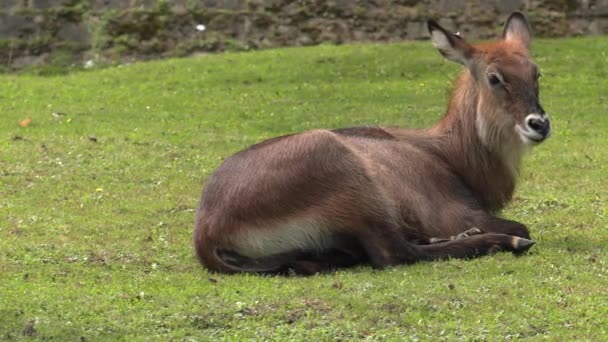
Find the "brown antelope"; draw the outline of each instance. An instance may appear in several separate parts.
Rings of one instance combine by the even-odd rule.
[[[532,62],[529,49],[531,36],[528,22],[523,14],[515,12],[506,21],[502,39],[496,42],[471,45],[458,35],[449,32],[434,21],[428,21],[428,28],[434,45],[444,57],[465,67],[456,82],[445,116],[433,127],[421,131],[382,127],[360,127],[329,130],[316,130],[278,137],[256,144],[227,158],[206,182],[196,219],[194,246],[200,262],[210,270],[221,272],[292,272],[308,274],[332,268],[368,263],[377,268],[426,260],[475,257],[499,251],[524,252],[534,244],[525,225],[495,216],[512,198],[522,154],[530,147],[540,143],[550,135],[550,121],[539,102],[538,67]]]

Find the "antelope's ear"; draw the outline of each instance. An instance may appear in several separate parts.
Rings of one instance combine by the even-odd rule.
[[[447,59],[469,67],[471,63],[475,49],[461,37],[448,31],[433,20],[428,20],[427,25],[433,45]]]
[[[513,12],[506,21],[503,32],[503,38],[507,41],[517,42],[528,48],[530,44],[531,38],[531,30],[528,21],[525,16],[525,15],[520,12]]]

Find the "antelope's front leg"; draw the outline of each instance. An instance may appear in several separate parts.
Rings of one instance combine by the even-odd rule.
[[[434,237],[429,239],[429,244],[433,244],[451,241],[460,239],[475,235],[481,234],[485,233],[482,230],[476,227],[473,227],[463,232],[449,238],[434,238]]]
[[[518,222],[501,218],[490,216],[484,220],[484,222],[478,226],[486,233],[496,233],[505,234],[527,239],[530,239],[530,234],[528,229],[525,225]]]

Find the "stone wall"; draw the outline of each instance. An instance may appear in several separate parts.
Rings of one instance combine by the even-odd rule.
[[[195,53],[228,50],[242,50],[294,45],[310,45],[326,42],[340,43],[358,41],[393,41],[428,38],[424,22],[428,18],[436,18],[448,28],[460,31],[466,38],[486,38],[495,36],[508,13],[514,10],[521,10],[527,13],[532,23],[536,36],[549,37],[608,33],[608,0],[474,0],[188,0],[0,0],[0,67],[13,69],[28,65],[47,64],[66,65],[70,64],[97,63],[187,55]]]

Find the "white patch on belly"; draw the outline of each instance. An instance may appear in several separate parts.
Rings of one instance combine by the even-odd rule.
[[[310,221],[295,221],[272,227],[252,228],[241,233],[235,240],[237,247],[237,252],[244,256],[255,258],[288,252],[296,250],[309,250],[320,251],[330,248],[333,244],[333,240],[331,232],[324,225]]]

